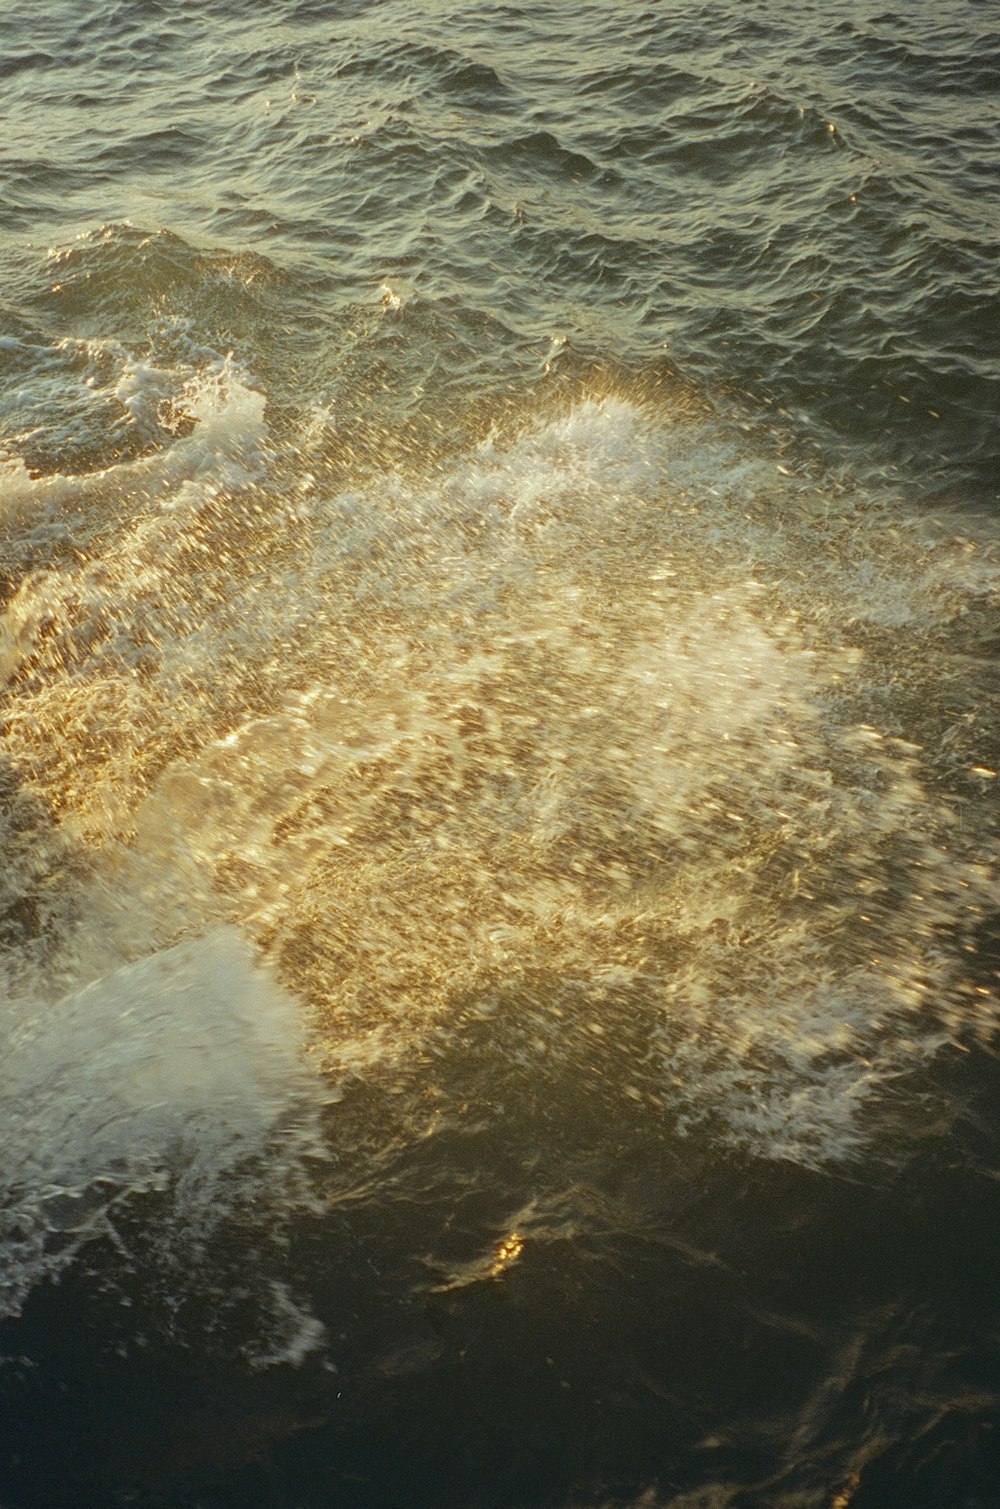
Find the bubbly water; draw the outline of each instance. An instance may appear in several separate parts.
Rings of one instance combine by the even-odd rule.
[[[3,1074],[0,1083],[0,1495],[5,1505],[641,1506],[645,1509],[982,1509],[1000,1496],[997,1264],[998,748],[996,443],[996,29],[985,6],[700,7],[346,4],[75,7],[8,0],[2,24],[0,399]]]

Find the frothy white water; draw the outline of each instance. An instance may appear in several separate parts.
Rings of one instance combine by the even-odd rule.
[[[191,488],[200,482],[212,488],[244,485],[260,474],[262,445],[266,435],[263,395],[244,385],[228,357],[197,371],[159,369],[124,355],[113,393],[139,433],[151,441],[163,427],[179,426],[182,431],[173,444],[138,459],[105,466],[82,474],[33,476],[17,453],[5,454],[0,475],[0,518],[6,526],[43,534],[71,522],[86,533],[86,516],[113,509],[131,516],[141,507],[168,509],[191,502]]]
[[[169,1187],[174,1212],[189,1229],[211,1226],[218,1204],[266,1191],[294,1161],[296,1132],[302,1149],[315,1132],[314,1115],[321,1095],[302,1058],[300,1017],[294,1002],[254,961],[247,943],[233,930],[220,930],[114,970],[58,1001],[10,1003],[9,1042],[0,1108],[4,1129],[1,1221],[4,1255],[0,1314],[13,1314],[40,1276],[57,1274],[89,1239],[114,1234],[114,1206],[129,1194]]]
[[[651,414],[620,400],[584,404],[503,444],[496,437],[430,475],[368,474],[345,488],[340,438],[312,425],[302,454],[267,457],[262,401],[229,372],[188,397],[195,428],[166,452],[92,478],[51,481],[50,503],[86,511],[99,546],[27,577],[6,611],[10,947],[7,962],[17,1045],[12,1110],[22,1119],[5,1183],[19,1255],[14,1299],[106,1221],[119,1195],[168,1177],[189,1213],[225,1203],[224,1182],[310,1094],[298,1054],[303,1041],[328,1076],[420,1074],[421,1049],[456,1053],[476,1019],[496,1024],[496,1051],[558,1089],[586,1062],[580,1084],[616,1104],[640,1102],[675,1127],[764,1156],[820,1165],[870,1150],[886,1091],[968,1030],[993,1031],[995,1005],[960,944],[999,896],[992,864],[989,740],[997,694],[969,652],[971,617],[997,590],[990,542],[946,538],[900,516],[898,502],[823,488],[758,454],[686,403]],[[281,987],[251,966],[251,947],[270,958]],[[285,1199],[280,1171],[261,1187],[276,1207]]]

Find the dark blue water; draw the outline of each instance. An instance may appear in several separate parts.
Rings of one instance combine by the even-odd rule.
[[[998,27],[987,4],[796,6],[350,4],[76,6],[9,0],[0,19],[0,720],[0,928],[6,1044],[0,1093],[0,1502],[5,1506],[331,1506],[396,1509],[979,1509],[999,1503],[997,711]]]

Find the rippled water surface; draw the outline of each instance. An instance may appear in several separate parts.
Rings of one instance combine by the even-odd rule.
[[[998,27],[985,3],[882,6],[321,3],[76,6],[8,0],[2,16],[0,170],[0,719],[0,933],[5,1049],[0,1094],[0,1501],[6,1506],[337,1506],[359,1509],[983,1509],[1000,1501],[997,1119],[997,812]]]

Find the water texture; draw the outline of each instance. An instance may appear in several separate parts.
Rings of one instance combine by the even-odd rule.
[[[0,35],[0,720],[0,944],[5,1023],[0,1105],[0,1500],[6,1507],[340,1505],[347,1509],[984,1509],[1000,1500],[997,1135],[998,830],[997,189],[999,29],[988,5],[572,5],[118,3],[87,14],[62,0],[7,0]]]

